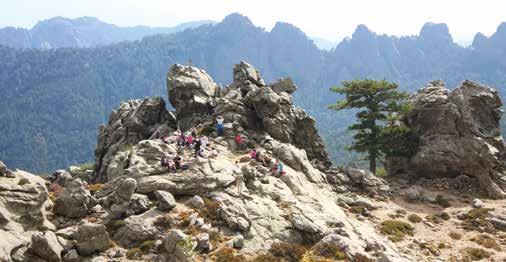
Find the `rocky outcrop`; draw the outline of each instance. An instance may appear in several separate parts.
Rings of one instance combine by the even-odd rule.
[[[48,197],[48,192],[45,186],[45,182],[42,178],[23,171],[12,172],[12,177],[0,177],[0,259],[8,258],[13,250],[18,250],[27,246],[31,241],[31,236],[34,230],[40,230],[55,229],[54,225],[48,221],[47,217],[48,211],[53,205]]]
[[[53,210],[55,214],[69,218],[81,218],[85,216],[91,212],[93,207],[97,204],[97,200],[90,194],[89,190],[86,189],[86,184],[79,179],[76,179],[71,181],[60,196],[55,200],[55,204]]]
[[[9,169],[7,167],[1,160],[0,162],[0,176],[5,176],[11,178],[15,177],[14,176],[13,172]]]
[[[50,231],[44,232],[39,232],[32,235],[31,241],[30,252],[46,261],[51,262],[57,262],[61,261],[61,256],[63,249],[57,239],[56,235]]]
[[[99,202],[108,212],[110,219],[116,219],[126,217],[127,213],[130,209],[132,198],[137,187],[137,183],[135,179],[131,178],[127,178],[125,179],[117,179],[106,185],[106,187],[96,194],[96,197],[99,198]]]
[[[196,124],[194,121],[198,118],[199,114],[207,114],[210,105],[214,103],[213,99],[218,95],[220,90],[213,80],[204,70],[194,67],[175,64],[169,70],[167,78],[167,89],[170,103],[176,110],[176,115],[178,120],[179,126],[185,130]]]
[[[170,100],[178,113],[178,120],[184,122],[183,129],[205,122],[199,115],[208,112],[208,105],[212,104],[214,116],[222,116],[226,122],[236,124],[247,130],[262,130],[275,139],[285,143],[290,143],[306,151],[308,157],[318,168],[325,169],[329,167],[331,163],[325,150],[323,142],[316,129],[314,119],[307,115],[305,111],[293,105],[291,95],[297,88],[291,80],[286,78],[267,86],[257,70],[248,63],[242,61],[233,68],[233,83],[219,92],[216,91],[216,86],[205,72],[196,68],[179,65],[175,65],[170,69],[167,83]],[[209,121],[208,125],[215,125]]]
[[[101,224],[84,223],[78,227],[77,231],[75,234],[77,253],[78,251],[79,255],[86,256],[92,255],[94,253],[103,251],[109,248],[110,245],[109,240],[109,236],[105,226]]]
[[[129,146],[137,144],[139,141],[153,137],[154,138],[164,135],[172,129],[176,129],[176,122],[174,117],[171,113],[167,111],[165,101],[160,97],[154,97],[141,100],[129,100],[121,104],[119,109],[112,111],[109,120],[108,125],[102,125],[99,129],[98,142],[95,152],[96,174],[95,181],[100,182],[105,182],[109,180],[106,175],[109,167],[112,156],[119,151],[126,150]]]
[[[466,175],[474,177],[478,180],[480,185],[491,197],[500,198],[506,197],[506,180],[502,163],[504,159],[505,148],[503,139],[501,135],[499,122],[502,114],[500,109],[502,104],[497,91],[489,87],[467,80],[452,91],[448,90],[442,81],[433,81],[419,91],[412,99],[413,109],[405,118],[404,123],[413,130],[419,139],[419,145],[415,153],[408,159],[396,159],[387,164],[390,173],[408,172],[418,176],[439,177],[455,177],[461,175]]]
[[[165,258],[159,258],[159,261],[180,262],[192,261],[191,252],[192,254],[193,248],[191,245],[185,244],[185,241],[191,241],[187,235],[178,229],[174,229],[169,232],[167,237],[163,240],[163,246],[166,252],[166,254],[161,255]]]

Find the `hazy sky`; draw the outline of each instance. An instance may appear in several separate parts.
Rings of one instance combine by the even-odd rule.
[[[21,0],[0,0],[0,26],[32,27],[37,21],[56,16],[63,16],[73,18],[83,16],[94,16],[107,22],[123,26],[136,25],[171,26],[185,21],[208,19],[219,21],[229,13],[238,12],[248,16],[256,25],[270,30],[276,21],[288,22],[297,26],[309,35],[323,37],[333,41],[350,35],[358,24],[365,24],[374,31],[391,35],[410,35],[417,34],[424,23],[429,21],[447,23],[454,38],[459,41],[471,41],[477,31],[490,36],[502,21],[506,21],[506,1],[502,0],[358,0],[341,1],[337,0],[189,0]]]

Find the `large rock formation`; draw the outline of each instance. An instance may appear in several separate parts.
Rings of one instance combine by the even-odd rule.
[[[285,143],[290,143],[305,150],[310,160],[315,162],[318,168],[325,169],[331,165],[322,140],[315,127],[315,120],[309,116],[305,111],[293,105],[291,95],[297,88],[290,79],[282,79],[270,85],[266,85],[259,72],[252,66],[242,61],[233,68],[233,83],[218,92],[217,86],[205,72],[196,68],[179,65],[172,66],[168,75],[167,87],[171,103],[176,109],[178,113],[178,119],[181,123],[180,114],[184,120],[184,124],[180,125],[183,129],[189,127],[188,123],[195,125],[204,121],[200,118],[196,121],[197,116],[208,112],[208,106],[212,105],[215,116],[222,116],[228,123],[236,123],[246,129],[256,131],[260,130],[265,132],[273,138]],[[188,118],[194,120],[189,122]]]
[[[12,250],[28,245],[31,241],[31,236],[34,230],[54,229],[54,225],[47,220],[47,210],[51,208],[52,204],[48,197],[48,192],[45,186],[45,181],[40,177],[21,171],[16,171],[11,173],[11,177],[0,177],[0,260],[10,256]]]
[[[132,145],[136,144],[140,141],[152,137],[156,138],[166,134],[172,129],[176,129],[176,123],[173,115],[167,111],[165,101],[160,97],[155,97],[142,100],[129,100],[121,104],[118,110],[112,111],[107,126],[103,125],[99,127],[98,143],[95,151],[96,167],[96,175],[95,180],[98,182],[104,182],[108,180],[106,174],[112,157],[115,153]]]
[[[391,159],[389,167],[391,173],[406,172],[415,174],[419,176],[440,177],[455,177],[459,175],[468,175],[476,178],[481,186],[491,197],[500,198],[505,198],[506,180],[503,167],[505,149],[500,130],[501,107],[502,103],[496,90],[467,80],[450,92],[441,80],[429,83],[425,88],[420,89],[416,95],[412,98],[413,110],[406,118],[404,124],[412,128],[419,139],[419,145],[414,155],[407,159]]]

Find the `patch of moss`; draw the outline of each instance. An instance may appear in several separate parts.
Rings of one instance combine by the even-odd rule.
[[[493,249],[494,249],[497,251],[501,251],[501,248],[494,238],[491,237],[485,234],[480,234],[476,236],[471,238],[470,240],[486,248]]]
[[[30,184],[30,180],[27,180],[29,179],[23,177],[22,179],[21,177],[17,184],[20,186],[27,185],[25,184]]]
[[[137,248],[132,248],[127,251],[126,256],[129,259],[137,259],[141,257],[142,256],[142,252],[140,248],[136,247]]]
[[[367,208],[367,207],[360,205],[354,205],[356,206],[351,206],[350,209],[351,212],[357,214],[363,214],[364,212]]]
[[[443,219],[441,217],[434,214],[430,214],[432,215],[428,215],[424,218],[428,221],[432,223],[439,224],[443,222]]]
[[[277,242],[272,244],[270,249],[269,252],[274,256],[280,258],[289,262],[296,262],[300,261],[307,250],[308,249],[303,246],[298,244],[283,242]]]
[[[492,255],[492,253],[480,248],[474,248],[468,247],[463,250],[467,258],[473,261],[476,261],[488,258]]]
[[[416,214],[410,214],[407,219],[411,222],[414,223],[420,223],[422,220],[422,218]]]
[[[407,235],[413,236],[414,234],[414,228],[408,223],[402,221],[396,220],[386,220],[381,223],[380,227],[380,231],[384,234],[389,235],[389,239],[394,242],[397,242],[402,240]]]
[[[142,243],[139,248],[140,248],[143,253],[146,253],[153,249],[155,246],[156,241],[154,240],[149,240],[142,242]]]
[[[106,226],[106,227],[109,232],[109,233],[113,234],[119,229],[124,226],[125,226],[126,222],[122,220],[111,220]]]
[[[462,234],[461,234],[457,232],[450,232],[449,235],[453,240],[460,240],[462,238]]]

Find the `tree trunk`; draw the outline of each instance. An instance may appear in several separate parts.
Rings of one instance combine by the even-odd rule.
[[[370,164],[370,170],[374,175],[376,172],[376,158],[375,154],[370,154],[369,158]]]

